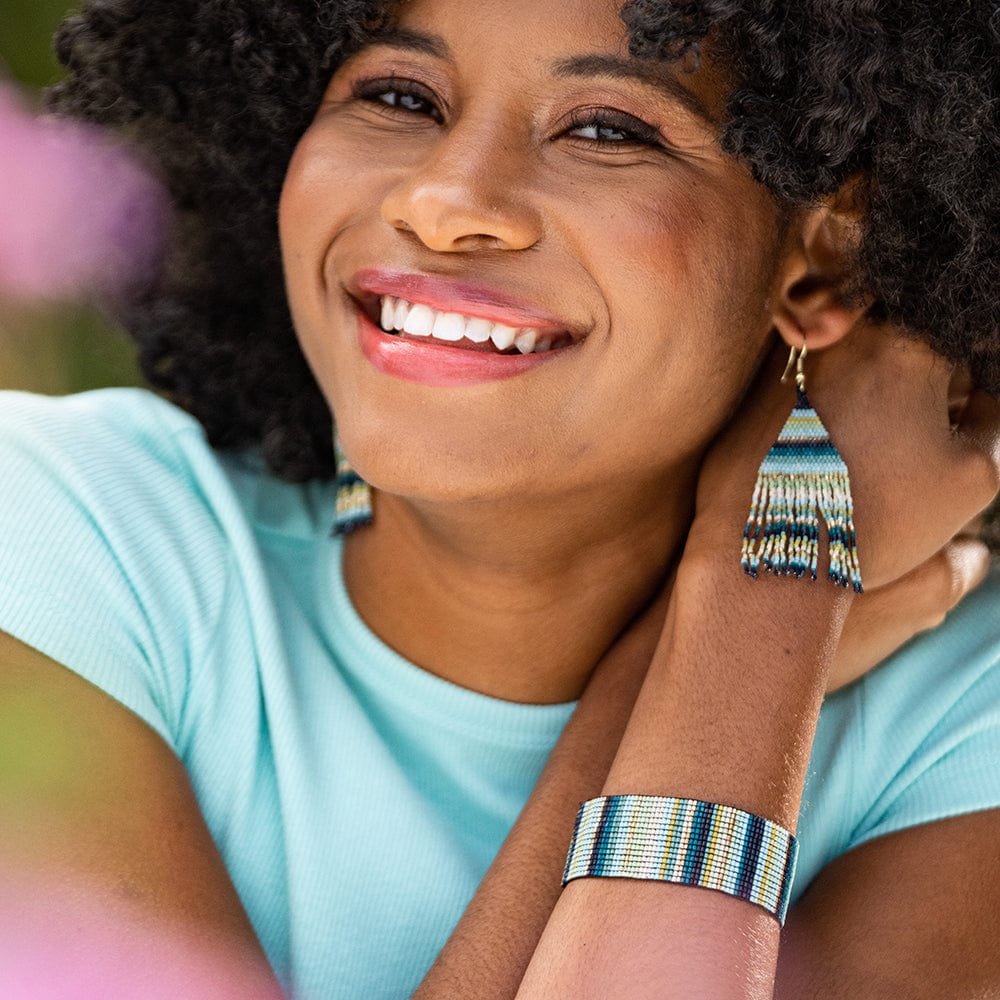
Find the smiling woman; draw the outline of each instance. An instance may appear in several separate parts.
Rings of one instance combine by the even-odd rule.
[[[57,109],[123,127],[159,166],[176,204],[174,244],[164,277],[125,306],[151,386],[51,402],[19,395],[0,398],[0,458],[17,488],[0,494],[0,729],[60,734],[70,750],[45,769],[24,753],[0,758],[0,863],[125,899],[142,916],[228,944],[300,998],[790,997],[980,997],[1000,988],[994,848],[1000,822],[1000,587],[974,525],[1000,484],[999,344],[997,25],[992,3],[801,3],[773,17],[770,4],[519,0],[494,6],[434,0],[389,4],[93,0],[61,29],[60,54],[72,72],[52,95]],[[865,592],[741,572],[739,551],[758,467],[796,400],[778,376],[790,347],[821,418],[791,420],[793,444],[849,464]],[[850,538],[848,501],[823,524],[802,508],[802,545]]]

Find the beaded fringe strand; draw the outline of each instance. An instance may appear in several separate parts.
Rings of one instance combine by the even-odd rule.
[[[863,592],[858,556],[848,469],[803,390],[799,390],[795,407],[760,468],[743,540],[742,563],[745,572],[755,579],[762,569],[773,574],[817,578],[821,516],[827,527],[829,550],[828,579],[837,585]]]

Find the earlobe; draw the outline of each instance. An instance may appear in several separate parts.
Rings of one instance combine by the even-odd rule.
[[[843,196],[838,194],[822,204],[803,213],[795,225],[795,243],[791,246],[780,275],[777,292],[771,304],[774,326],[788,345],[798,347],[807,342],[810,351],[821,350],[836,343],[848,334],[869,309],[870,301],[851,294],[851,264],[858,245],[860,213],[851,205],[845,208]]]

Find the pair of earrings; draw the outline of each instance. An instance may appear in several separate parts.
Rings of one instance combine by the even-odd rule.
[[[797,397],[791,414],[760,467],[742,543],[742,565],[746,573],[756,579],[761,570],[778,575],[817,578],[821,516],[827,527],[829,564],[827,575],[832,583],[862,591],[848,469],[807,396],[804,369],[807,347],[804,343],[800,351],[793,347],[781,382],[786,382],[794,365]],[[352,468],[337,442],[337,485],[335,534],[347,534],[372,522],[371,489]]]

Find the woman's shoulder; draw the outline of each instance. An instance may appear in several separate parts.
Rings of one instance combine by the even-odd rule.
[[[866,841],[913,826],[975,811],[1000,807],[1000,625],[1000,565],[983,584],[961,602],[941,626],[914,639],[877,668],[826,699],[818,727],[800,821],[802,845],[795,894],[797,898],[825,863]]]
[[[148,546],[165,535],[173,548],[184,549],[186,540],[203,546],[227,533],[239,516],[239,506],[233,499],[233,485],[222,458],[209,443],[200,424],[182,409],[146,390],[121,388],[100,390],[64,397],[47,397],[21,392],[0,392],[0,465],[8,479],[7,504],[0,503],[0,527],[45,535],[48,525],[63,524],[68,530],[75,514],[78,529],[88,528],[106,533],[120,551],[126,549],[128,540],[141,532]]]
[[[142,390],[110,390],[54,399],[20,393],[0,393],[0,467],[5,481],[0,493],[0,629],[90,680],[125,702],[163,733],[174,730],[186,683],[186,666],[203,658],[232,589],[234,539],[245,533],[227,476],[196,421],[172,405]]]
[[[947,755],[975,731],[995,745],[1000,760],[1000,565],[996,565],[985,581],[959,604],[939,627],[917,636],[878,667],[830,700],[831,715],[840,721],[841,730],[854,732],[853,744],[867,776],[877,782],[879,772],[913,774],[912,767],[921,760],[928,766],[937,754]]]
[[[151,460],[162,459],[176,450],[178,441],[182,440],[190,447],[207,446],[199,424],[187,413],[151,392],[141,389],[118,388],[98,390],[69,396],[53,397],[15,391],[0,391],[0,447],[10,450],[34,449],[39,456],[63,451],[63,461],[71,464],[96,461],[110,465],[148,456]]]
[[[1000,684],[1000,564],[996,564],[979,587],[968,595],[937,628],[919,635],[883,665],[864,678],[861,685],[870,708],[879,707],[894,715],[923,716],[929,725],[980,684]],[[917,703],[926,706],[923,712],[914,712]]]
[[[327,482],[290,483],[276,478],[257,451],[220,452],[211,446],[200,423],[183,409],[144,389],[120,388],[93,391],[67,397],[46,397],[22,392],[0,392],[0,469],[20,462],[24,470],[15,484],[22,496],[42,479],[67,486],[80,498],[92,497],[101,506],[114,495],[118,510],[130,509],[135,517],[156,507],[164,514],[168,507],[180,521],[173,529],[183,533],[198,521],[197,510],[230,539],[253,531],[303,543],[328,535],[334,518],[334,498]],[[96,481],[102,484],[102,498],[88,485]],[[162,500],[139,504],[151,493]]]
[[[984,583],[960,604],[937,629],[918,637],[859,683],[853,704],[860,715],[855,776],[858,786],[867,786],[870,802],[853,833],[853,845],[910,825],[1000,806],[1000,643],[1000,567],[996,567]]]

